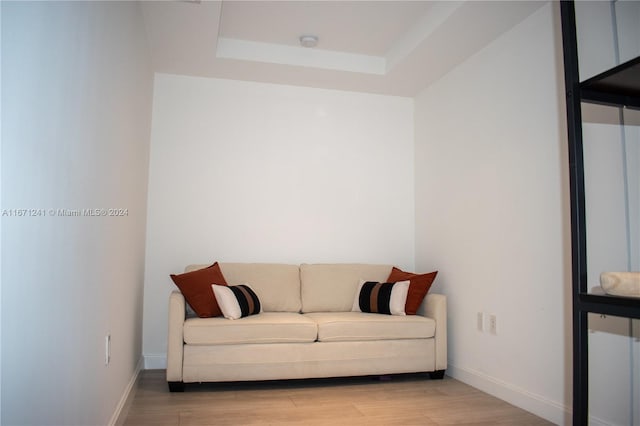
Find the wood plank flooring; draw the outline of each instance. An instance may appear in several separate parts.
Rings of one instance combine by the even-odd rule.
[[[122,425],[134,426],[277,425],[353,425],[357,426],[398,425],[550,425],[551,423],[447,376],[442,380],[432,380],[426,375],[402,375],[381,379],[368,377],[267,382],[188,385],[185,393],[169,393],[164,370],[145,370],[140,373],[134,396]]]

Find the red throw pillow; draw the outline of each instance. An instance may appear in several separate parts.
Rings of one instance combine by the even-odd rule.
[[[386,282],[395,282],[407,280],[410,280],[410,284],[405,307],[405,311],[407,315],[415,315],[423,300],[436,277],[438,271],[436,271],[424,274],[417,274],[403,271],[395,267],[394,266]]]
[[[191,306],[198,316],[202,318],[219,316],[223,315],[217,302],[212,288],[212,284],[222,285],[226,286],[227,283],[217,262],[206,268],[177,275],[171,274],[170,277],[184,296],[188,304]]]

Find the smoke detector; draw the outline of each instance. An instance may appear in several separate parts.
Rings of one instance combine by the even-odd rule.
[[[317,46],[318,41],[318,37],[313,35],[303,35],[298,38],[302,47],[312,48]]]

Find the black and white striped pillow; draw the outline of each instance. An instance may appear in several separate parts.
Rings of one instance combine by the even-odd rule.
[[[254,291],[247,285],[223,286],[214,284],[212,286],[216,299],[224,317],[230,319],[237,319],[251,315],[257,314],[261,312],[261,305],[258,297]]]
[[[351,311],[386,314],[391,315],[406,315],[405,311],[405,307],[410,281],[402,281],[394,283],[383,283],[361,280],[356,295]]]

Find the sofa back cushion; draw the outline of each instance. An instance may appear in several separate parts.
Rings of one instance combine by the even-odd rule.
[[[367,281],[386,282],[393,265],[349,264],[301,264],[300,271],[302,306],[302,312],[306,313],[313,312],[346,312],[351,311],[357,289],[361,279]]]
[[[301,308],[299,265],[268,263],[224,263],[220,262],[219,265],[226,282],[230,285],[248,284],[258,297],[264,312],[300,312]],[[190,265],[186,270],[196,269],[202,265]]]

